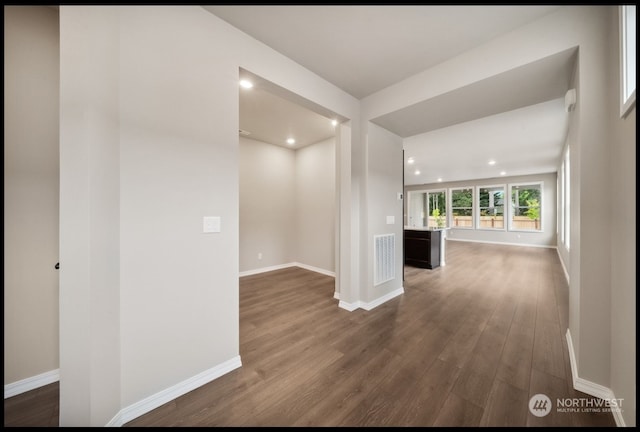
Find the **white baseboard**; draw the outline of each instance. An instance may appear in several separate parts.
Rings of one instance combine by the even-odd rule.
[[[373,309],[378,306],[390,300],[391,299],[403,294],[405,288],[401,287],[397,289],[378,298],[371,302],[361,302],[360,307],[368,311]]]
[[[348,303],[342,300],[340,300],[338,306],[341,308],[346,310],[350,312],[360,308],[360,303],[359,301],[352,303]]]
[[[556,249],[557,247],[553,245],[539,245],[522,243],[502,242],[490,241],[478,240],[466,239],[452,238],[448,236],[446,238],[447,241],[469,242],[478,243],[492,244],[503,245],[513,246],[532,247],[541,248]]]
[[[293,267],[298,267],[315,272],[329,276],[335,277],[335,272],[334,272],[316,267],[301,263],[295,262],[288,263],[244,271],[239,273],[239,277],[242,277],[252,275]]]
[[[565,276],[567,283],[570,284],[570,277],[568,273],[563,260],[560,254],[560,251],[558,247],[556,247],[556,250]]]
[[[619,410],[613,410],[612,413],[617,426],[620,427],[626,427],[626,424],[622,415],[622,412]]]
[[[297,262],[294,263],[294,267],[295,266],[308,270],[318,273],[333,277],[335,277],[335,272],[334,272],[316,267],[301,263]]]
[[[336,299],[338,299],[339,301],[340,297],[339,292],[335,291],[334,292],[333,298]]]
[[[156,408],[222,376],[231,371],[242,366],[240,355],[229,360],[186,380],[121,410],[105,427],[120,427],[128,422],[149,412]]]
[[[239,277],[247,276],[277,270],[283,269],[296,266],[296,264],[292,262],[290,263],[283,264],[272,266],[266,267],[250,270],[244,271],[239,273]]]
[[[51,371],[47,372],[9,384],[4,385],[4,398],[6,399],[13,396],[27,392],[52,383],[59,381],[59,368]]]
[[[367,302],[359,301],[352,303],[348,303],[344,301],[340,300],[338,306],[341,308],[351,312],[359,308],[369,311],[382,304],[404,293],[404,289],[405,288],[401,287],[378,298],[371,302]],[[334,296],[338,293],[334,293]]]
[[[567,329],[566,336],[570,360],[573,387],[574,389],[584,393],[604,400],[615,399],[615,395],[612,390],[604,386],[589,381],[578,376],[577,365],[570,329]],[[622,427],[626,426],[620,410],[612,410],[612,413],[617,426]]]

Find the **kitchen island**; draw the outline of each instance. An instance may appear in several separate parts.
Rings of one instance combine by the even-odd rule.
[[[445,248],[446,228],[436,228],[414,227],[404,226],[404,264],[422,268],[432,269],[445,265]]]

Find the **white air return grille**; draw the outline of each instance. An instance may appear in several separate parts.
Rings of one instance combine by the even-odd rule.
[[[393,279],[395,278],[395,234],[387,234],[383,235],[378,235],[374,236],[374,285],[378,285]]]

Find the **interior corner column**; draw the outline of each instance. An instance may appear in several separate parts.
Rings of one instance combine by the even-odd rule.
[[[107,425],[120,410],[119,235],[119,122],[118,102],[119,50],[118,7],[60,7],[60,297],[59,301],[60,323],[60,380],[59,425],[89,427]]]

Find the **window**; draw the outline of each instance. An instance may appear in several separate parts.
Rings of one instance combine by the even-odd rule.
[[[505,185],[498,185],[496,186],[484,186],[478,187],[478,208],[479,210],[477,226],[481,229],[497,229],[502,230],[505,228],[504,213]]]
[[[509,229],[515,231],[542,231],[542,182],[538,183],[524,184],[510,184],[511,208]]]
[[[427,192],[427,199],[429,220],[427,226],[431,228],[441,227],[445,227],[447,214],[446,209],[446,193],[443,189],[439,191],[431,191]]]
[[[473,212],[473,190],[472,186],[467,188],[462,188],[450,189],[451,202],[450,209],[451,216],[450,227],[455,228],[467,228],[474,229]]]
[[[409,191],[408,213],[409,211],[407,224],[412,227],[428,227],[432,228],[439,227],[445,227],[447,214],[446,209],[446,192],[442,190],[426,191]]]
[[[620,116],[624,117],[635,104],[636,88],[636,5],[619,5],[620,31],[620,67],[621,75],[620,79],[621,107]]]

